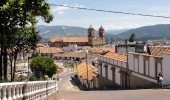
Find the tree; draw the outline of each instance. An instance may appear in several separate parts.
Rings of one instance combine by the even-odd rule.
[[[4,80],[8,81],[7,76],[7,67],[8,57],[6,56],[10,55],[10,57],[16,58],[17,53],[21,51],[25,51],[26,50],[27,52],[34,48],[35,48],[35,44],[37,43],[39,38],[38,33],[35,29],[35,24],[38,22],[36,18],[37,16],[42,17],[45,22],[49,23],[53,18],[53,16],[49,13],[50,7],[46,0],[6,0],[2,1],[4,2],[0,1],[0,51],[1,49],[0,58],[0,76],[1,78],[4,76]],[[2,74],[3,72],[4,74],[3,76]],[[15,69],[13,72],[14,73]]]
[[[12,69],[11,71],[12,75],[11,73],[12,80],[12,82],[15,77],[16,65],[15,67],[17,56],[18,53],[23,51],[27,52],[31,50],[34,50],[36,46],[36,44],[40,39],[40,35],[39,37],[37,30],[36,32],[35,27],[25,27],[25,28],[24,32],[21,32],[17,34],[12,34],[15,36],[11,36],[17,40],[12,41],[11,39],[10,43],[11,41],[10,45],[8,54],[9,53],[10,55],[11,69]],[[12,66],[12,63],[14,63],[14,66]]]
[[[45,76],[43,75],[49,75],[47,76],[51,77],[55,74],[57,70],[57,66],[51,58],[50,58],[39,56],[32,58],[31,63],[30,61],[30,66],[32,71],[37,78],[41,79]]]
[[[134,42],[135,40],[135,35],[136,34],[132,33],[129,39],[129,42]]]

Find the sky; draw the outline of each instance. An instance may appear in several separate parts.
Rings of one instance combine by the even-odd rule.
[[[38,24],[41,25],[50,25],[48,26],[54,25],[58,25],[75,26],[87,28],[91,25],[96,29],[98,29],[101,25],[107,30],[128,29],[136,28],[138,27],[151,25],[162,24],[170,24],[170,19],[160,18],[147,17],[128,15],[113,13],[92,11],[82,10],[74,8],[51,6],[51,10],[50,10],[54,17],[53,21],[49,23],[48,24],[43,22],[40,18],[38,18],[39,22]],[[147,14],[161,16],[166,16],[170,17],[170,0],[47,0],[50,4],[63,5],[77,7],[83,7],[97,9],[104,10],[108,10],[125,12],[134,13]]]

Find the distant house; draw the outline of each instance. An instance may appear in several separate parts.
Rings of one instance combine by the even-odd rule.
[[[115,52],[120,53],[126,54],[126,52],[134,52],[141,53],[145,53],[147,49],[147,46],[143,43],[138,42],[134,41],[135,42],[130,42],[128,41],[127,43],[123,42],[117,43],[115,46]]]
[[[57,60],[62,60],[60,59],[65,60],[72,60],[70,59],[77,61],[81,61],[79,60],[84,59],[86,54],[84,53],[86,52],[62,52],[54,54],[54,58]]]
[[[62,52],[61,48],[51,47],[40,47],[36,48],[36,53],[39,55],[49,57],[51,58],[54,54],[56,54],[60,52]]]
[[[87,46],[96,47],[100,47],[104,45],[105,45],[105,40],[104,31],[105,31],[103,27],[101,26],[98,31],[98,36],[96,36],[94,35],[95,31],[92,27],[93,26],[90,26],[87,31],[88,31],[88,36],[86,37],[56,37],[50,38],[48,42],[49,46],[53,47],[57,47],[61,48],[64,47],[68,47],[70,45],[76,44],[78,46]]]
[[[78,77],[77,77],[81,83],[81,84],[87,88],[91,89],[95,89],[99,87],[98,82],[98,76],[97,78],[98,73],[96,68],[90,63],[83,62],[79,64],[78,64],[76,68],[76,72]]]

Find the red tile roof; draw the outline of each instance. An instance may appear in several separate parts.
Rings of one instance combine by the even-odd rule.
[[[88,42],[88,38],[86,37],[52,37],[54,38],[50,38],[49,41],[52,42]]]
[[[49,54],[47,53],[51,54],[55,54],[61,52],[63,50],[61,48],[51,47],[38,47],[36,50],[37,53],[44,53]]]
[[[115,52],[115,48],[109,47],[92,47],[94,48],[89,48],[89,52],[90,51],[94,53],[99,53],[97,54],[109,51],[114,52]]]
[[[109,52],[103,55],[101,55],[101,56],[115,60],[126,62],[127,62],[127,55],[113,52]]]
[[[81,58],[85,57],[85,53],[75,52],[65,52],[63,53],[58,53],[53,56],[56,57],[76,57]]]
[[[87,67],[86,62],[83,62],[77,65],[77,73],[79,77],[80,75],[83,79],[87,79]],[[97,76],[97,70],[92,64],[88,63],[88,79],[89,81],[93,79],[93,78]]]
[[[164,53],[165,54],[168,53],[166,54],[170,53],[170,47],[168,46],[149,46],[148,50],[149,48],[148,53],[149,54],[153,56],[162,57]]]

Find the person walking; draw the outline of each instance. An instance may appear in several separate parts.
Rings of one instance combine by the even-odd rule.
[[[159,72],[157,76],[158,88],[163,88],[163,76],[161,72]]]

